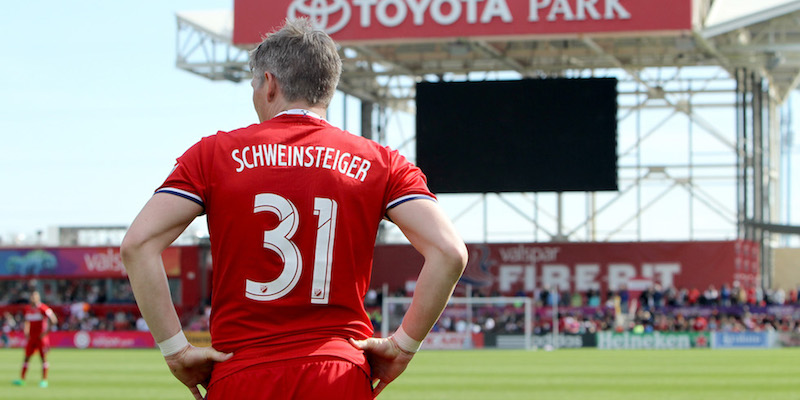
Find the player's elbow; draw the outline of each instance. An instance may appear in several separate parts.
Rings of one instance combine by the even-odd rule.
[[[140,244],[133,240],[130,235],[126,235],[121,243],[120,248],[120,253],[123,263],[126,264],[134,257],[136,253],[138,248],[140,248]]]
[[[438,246],[438,252],[443,262],[442,263],[449,271],[456,280],[461,276],[466,266],[468,259],[468,253],[465,244],[460,240],[453,240]]]
[[[464,242],[460,242],[457,250],[458,264],[460,267],[459,277],[463,273],[465,269],[468,262],[468,251]]]
[[[130,267],[136,264],[135,261],[141,258],[143,252],[144,252],[146,241],[141,235],[138,235],[134,232],[129,230],[124,237],[120,246],[120,253],[123,264],[130,274]]]

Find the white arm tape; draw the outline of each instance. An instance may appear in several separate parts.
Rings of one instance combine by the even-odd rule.
[[[414,339],[409,336],[403,329],[402,324],[392,336],[399,347],[403,350],[410,353],[415,353],[421,348],[422,342]]]
[[[163,341],[158,343],[160,349],[163,356],[166,357],[177,353],[187,346],[189,343],[183,331],[181,330],[176,334],[172,337]]]

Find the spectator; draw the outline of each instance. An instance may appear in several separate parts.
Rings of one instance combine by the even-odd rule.
[[[365,299],[365,305],[368,306],[377,306],[380,304],[377,302],[378,298],[378,292],[374,289],[370,289],[369,291],[368,289]]]
[[[723,306],[727,307],[731,305],[732,304],[731,299],[732,293],[730,288],[727,283],[724,283],[721,288],[720,291],[720,304]]]
[[[600,297],[599,293],[595,290],[591,288],[587,294],[588,301],[587,299],[587,306],[592,307],[599,307],[601,303],[600,301]]]
[[[752,305],[756,305],[760,303],[760,297],[757,295],[759,294],[755,287],[751,286],[751,287],[747,289],[746,294],[747,292],[747,299],[746,303]]]
[[[654,292],[653,287],[650,287],[643,291],[642,291],[639,297],[640,307],[645,310],[652,310],[655,306],[654,296]]]
[[[559,305],[563,307],[568,307],[570,304],[571,300],[571,296],[570,292],[565,290],[560,292],[559,295],[558,302],[559,300]]]
[[[692,288],[688,293],[687,304],[693,306],[699,304],[701,295],[700,291],[696,288]]]
[[[619,301],[620,306],[623,310],[627,309],[629,304],[630,298],[630,294],[627,288],[627,285],[623,283],[620,287],[618,291]]]
[[[686,288],[682,288],[679,293],[678,298],[677,298],[679,303],[678,306],[682,306],[690,304],[689,303],[689,290]]]
[[[656,308],[660,308],[664,306],[664,290],[663,292],[662,287],[660,284],[656,283],[653,287],[653,296],[652,294],[653,302],[653,306]]]
[[[572,295],[570,299],[570,306],[575,307],[582,307],[584,303],[583,296],[581,293],[576,291],[577,292],[572,293]]]
[[[138,331],[145,332],[149,331],[149,329],[145,320],[140,316],[139,316],[136,321],[135,326],[136,324],[136,330]]]
[[[713,284],[708,286],[708,287],[704,292],[702,298],[703,299],[702,304],[707,305],[717,305],[719,301],[719,293]]]
[[[705,317],[701,316],[700,316],[693,318],[693,321],[691,321],[692,329],[697,332],[705,331],[706,330],[708,325],[708,321]]]
[[[786,300],[786,294],[785,292],[781,287],[774,292],[772,296],[773,304],[781,305],[785,304]]]
[[[680,306],[684,303],[679,297],[679,293],[674,286],[671,286],[664,291],[664,301],[666,306],[675,307]]]
[[[549,285],[545,285],[539,293],[539,298],[541,306],[542,305],[551,305],[550,298],[550,289]]]

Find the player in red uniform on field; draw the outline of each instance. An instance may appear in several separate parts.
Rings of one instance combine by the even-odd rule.
[[[403,372],[448,301],[466,263],[466,247],[438,205],[421,171],[397,152],[334,127],[324,119],[342,69],[335,43],[323,32],[313,29],[308,20],[295,20],[265,39],[251,54],[253,102],[260,124],[203,138],[179,158],[176,167],[133,222],[122,244],[122,255],[139,307],[173,374],[186,385],[197,399],[202,398],[197,385],[208,387],[207,399],[315,399],[328,398],[371,399]],[[214,267],[211,323],[212,348],[195,348],[187,343],[172,303],[160,254],[200,214],[207,213]],[[412,303],[399,329],[390,338],[372,339],[373,329],[363,305],[371,274],[373,249],[379,224],[384,217],[396,223],[425,258]]]
[[[21,379],[15,380],[13,384],[20,385],[24,385],[30,358],[37,350],[40,355],[42,363],[42,379],[40,382],[40,387],[48,387],[47,377],[49,365],[46,359],[46,354],[49,349],[49,340],[48,335],[50,327],[56,325],[58,321],[56,316],[52,309],[42,302],[38,290],[31,293],[29,305],[26,306],[24,312],[24,331],[27,341],[25,351],[25,356],[21,373]]]

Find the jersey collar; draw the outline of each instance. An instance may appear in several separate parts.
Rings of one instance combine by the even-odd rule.
[[[297,115],[314,118],[327,122],[324,118],[317,114],[309,110],[303,109],[292,109],[284,111],[277,114],[274,118],[283,115]]]

